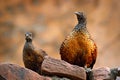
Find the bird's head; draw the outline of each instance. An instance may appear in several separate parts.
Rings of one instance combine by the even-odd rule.
[[[32,33],[28,32],[25,33],[25,38],[27,42],[32,42]]]
[[[75,13],[77,17],[78,23],[81,23],[86,24],[86,17],[83,12],[75,12]]]

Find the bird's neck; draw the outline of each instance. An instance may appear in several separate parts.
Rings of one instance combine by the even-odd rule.
[[[86,25],[85,23],[81,24],[78,23],[75,27],[74,30],[79,31],[83,30],[87,30]]]
[[[78,25],[79,24],[85,24],[86,26],[87,21],[86,23],[86,18],[84,17],[77,16]]]
[[[32,40],[30,39],[26,39],[26,42],[31,42],[32,44]]]
[[[32,43],[32,41],[27,42],[26,40],[24,48],[25,47],[27,49],[34,49],[34,47]]]
[[[75,33],[82,34],[85,36],[90,37],[90,35],[86,27],[86,24],[77,24],[73,30]],[[79,36],[81,36],[80,34]]]
[[[26,43],[32,44],[32,41],[26,41]]]

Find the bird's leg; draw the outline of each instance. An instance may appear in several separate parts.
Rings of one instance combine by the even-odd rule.
[[[85,68],[86,73],[88,73],[92,71],[92,69],[87,67],[87,65],[83,68]]]
[[[93,77],[92,69],[87,67],[87,65],[85,65],[85,68],[84,66],[86,73],[87,76],[86,77],[87,80],[94,80]]]

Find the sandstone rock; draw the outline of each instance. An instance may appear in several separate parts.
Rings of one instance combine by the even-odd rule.
[[[94,69],[93,72],[93,76],[95,80],[113,80],[115,79],[111,78],[111,73],[110,68],[106,67],[100,67],[102,68]]]
[[[69,78],[73,80],[86,80],[86,73],[84,69],[84,68],[76,66],[77,65],[72,65],[62,60],[54,59],[55,58],[46,57],[42,64],[41,69],[42,67],[41,71],[42,69],[42,74],[48,75],[51,76],[56,76],[65,77]]]
[[[33,71],[23,67],[20,67],[19,65],[7,63],[2,63],[4,64],[0,64],[0,80],[2,79],[3,80],[52,80],[50,78],[46,77],[44,77],[40,75],[35,72],[33,72]]]

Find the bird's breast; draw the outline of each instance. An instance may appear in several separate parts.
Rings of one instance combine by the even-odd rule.
[[[77,56],[84,56],[87,60],[87,57],[90,57],[91,55],[92,48],[94,44],[92,40],[90,38],[89,34],[84,33],[80,32],[79,33],[77,32],[72,31],[74,32],[70,33],[70,35],[66,38],[61,47],[60,51],[62,58],[67,60],[68,62],[73,63],[74,63],[74,59],[75,60]]]

